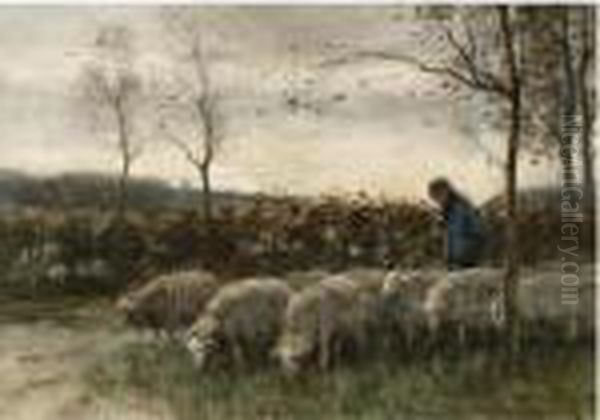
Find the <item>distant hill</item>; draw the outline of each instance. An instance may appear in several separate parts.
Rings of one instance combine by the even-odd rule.
[[[107,209],[112,206],[116,193],[117,177],[108,174],[92,172],[73,172],[44,177],[31,175],[13,170],[0,169],[0,212],[27,206],[50,208],[65,208],[88,207]],[[142,210],[185,209],[200,209],[202,194],[199,189],[190,187],[176,187],[160,179],[147,177],[135,177],[130,180],[128,191],[130,207]],[[561,194],[560,187],[538,187],[519,190],[518,195],[518,205],[520,209],[560,211]],[[259,199],[274,203],[288,201],[292,198],[224,191],[215,191],[213,198],[216,208],[226,206],[232,208],[244,207]],[[485,214],[503,214],[506,210],[503,195],[496,195],[480,205]],[[292,197],[297,202],[311,201],[306,197]]]
[[[16,171],[6,170],[0,170],[0,210],[16,209],[26,206],[54,208],[90,207],[101,208],[109,208],[112,204],[117,192],[117,178],[108,174],[89,172],[66,173],[54,176],[42,177],[30,175]],[[135,177],[131,179],[128,188],[129,205],[134,208],[146,210],[156,210],[172,208],[185,209],[199,207],[202,195],[198,189],[187,187],[175,187],[160,179]],[[218,191],[214,195],[215,206],[234,206],[248,203],[256,199],[255,195]]]

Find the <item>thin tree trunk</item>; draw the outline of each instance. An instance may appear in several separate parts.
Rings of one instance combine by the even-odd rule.
[[[132,160],[130,145],[127,129],[127,123],[122,104],[120,95],[118,95],[115,100],[115,111],[117,119],[118,129],[118,145],[121,156],[121,171],[119,177],[117,188],[117,200],[116,207],[117,217],[122,221],[128,206],[128,196],[127,192]]]
[[[128,207],[128,188],[130,172],[130,160],[127,158],[123,158],[121,171],[118,182],[117,213],[118,216],[121,220],[123,218]]]
[[[517,170],[521,125],[521,87],[516,53],[514,45],[514,37],[513,28],[510,19],[508,6],[499,6],[500,23],[504,41],[504,53],[510,80],[510,93],[508,97],[510,104],[510,129],[507,148],[505,182],[505,191],[507,207],[506,242],[506,271],[504,281],[504,302],[510,351],[514,352],[518,350],[519,338],[519,319],[517,299],[519,262],[519,246],[517,216]]]
[[[212,191],[210,173],[210,166],[205,164],[200,167],[200,172],[202,183],[203,193],[202,198],[203,214],[206,225],[209,231],[212,231],[213,225],[213,214]]]
[[[588,84],[588,73],[591,64],[592,73],[594,70],[594,64],[592,60],[595,49],[593,26],[595,22],[595,9],[586,7],[582,10],[584,14],[581,35],[582,54],[579,68],[577,74],[580,94],[579,95],[579,103],[581,111],[583,124],[582,131],[582,153],[585,200],[585,217],[588,218],[589,246],[591,260],[595,258],[596,205],[595,200],[594,158],[593,151],[592,138],[594,119],[594,111],[590,103],[590,91],[595,87]],[[594,76],[590,79],[595,80]]]
[[[572,42],[570,36],[571,29],[570,22],[570,11],[566,7],[561,14],[562,26],[561,31],[562,35],[561,40],[564,82],[562,89],[562,99],[563,105],[562,109],[563,117],[563,121],[571,120],[576,118],[577,108],[577,83],[574,65]],[[562,186],[568,183],[573,171],[571,159],[567,159],[561,155],[563,148],[570,148],[577,145],[572,144],[578,138],[574,136],[564,136],[560,135],[561,142],[558,149],[559,154],[559,158],[562,164]]]
[[[592,145],[592,128],[593,120],[590,115],[590,108],[588,100],[582,98],[588,94],[583,91],[581,102],[583,118],[582,141],[582,150],[584,185],[584,190],[585,196],[584,200],[585,216],[588,220],[587,228],[588,230],[588,242],[590,257],[592,261],[595,257],[596,221],[596,192],[594,174],[594,161]]]

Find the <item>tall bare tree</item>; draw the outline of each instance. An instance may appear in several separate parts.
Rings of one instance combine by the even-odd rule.
[[[499,6],[497,10],[500,24],[500,31],[502,35],[504,61],[508,75],[508,81],[506,89],[505,98],[509,103],[510,111],[510,128],[508,136],[506,155],[506,173],[505,190],[507,205],[507,226],[506,273],[504,289],[505,305],[508,328],[511,334],[511,344],[513,351],[517,345],[519,337],[518,324],[517,288],[518,279],[519,257],[518,253],[517,208],[516,198],[517,192],[517,170],[521,131],[521,79],[519,61],[515,46],[515,26],[510,15],[510,9],[506,6]]]
[[[213,230],[214,209],[212,183],[212,168],[224,138],[224,123],[221,96],[217,90],[211,76],[207,55],[204,48],[201,27],[192,19],[185,19],[178,15],[170,15],[170,28],[177,32],[175,35],[179,49],[182,53],[177,56],[178,67],[176,76],[163,83],[159,109],[160,115],[160,130],[165,139],[182,153],[187,162],[194,168],[202,184],[202,209],[207,225]]]
[[[107,26],[99,29],[97,36],[91,50],[91,56],[84,67],[82,75],[83,99],[94,127],[103,136],[107,136],[111,145],[117,152],[119,159],[119,166],[116,190],[115,211],[120,218],[128,207],[128,185],[133,166],[142,153],[141,138],[136,131],[136,123],[142,100],[141,78],[136,72],[134,66],[135,53],[133,47],[133,38],[131,32],[124,26]]]
[[[468,94],[481,93],[500,110],[501,121],[506,122],[507,136],[504,164],[505,182],[505,199],[507,210],[506,237],[506,274],[504,280],[504,301],[511,348],[515,348],[518,343],[518,323],[517,290],[519,266],[517,224],[517,175],[522,128],[522,80],[519,50],[519,27],[516,22],[514,7],[500,6],[494,8],[458,7],[426,7],[421,11],[423,19],[429,19],[436,34],[435,41],[443,47],[429,58],[400,52],[367,50],[326,61],[323,65],[327,66],[351,63],[358,59],[376,59],[411,64],[423,72],[439,76],[453,83]],[[426,33],[427,37],[432,38],[431,33]]]
[[[594,173],[595,156],[593,146],[593,138],[595,119],[595,90],[596,80],[595,76],[596,26],[596,14],[595,7],[587,6],[579,8],[580,18],[579,26],[580,54],[576,69],[576,76],[579,92],[579,108],[583,119],[582,136],[583,175],[586,198],[585,202],[587,215],[590,219],[590,231],[591,257],[595,258],[596,219],[596,187]]]
[[[580,136],[561,136],[561,142],[565,147],[561,147],[561,160],[572,166],[572,160],[582,160],[581,170],[574,174],[573,169],[563,171],[564,185],[582,184],[584,189],[583,204],[590,229],[589,237],[591,254],[593,258],[595,230],[595,189],[593,167],[592,133],[595,115],[594,108],[589,105],[593,102],[595,92],[593,74],[593,63],[595,34],[594,29],[594,11],[592,7],[581,6],[562,9],[562,29],[560,39],[563,52],[562,59],[564,70],[564,105],[562,111],[564,124],[575,124],[579,126]],[[574,151],[570,156],[564,156],[563,149],[568,149]],[[579,206],[578,202],[572,204]]]
[[[595,14],[594,8],[586,6],[562,7],[536,7],[531,6],[519,8],[523,21],[527,26],[522,30],[526,41],[523,54],[525,63],[525,123],[535,129],[536,133],[531,133],[536,145],[543,149],[562,164],[563,185],[583,184],[585,194],[583,202],[588,219],[590,247],[593,255],[595,217],[595,186],[593,170],[594,158],[592,136],[595,117],[594,107],[590,105],[595,99],[594,66],[595,34],[594,36]],[[577,136],[565,135],[565,130],[580,130]],[[581,172],[578,165],[574,168],[573,159],[582,160]],[[563,154],[565,150],[572,150],[568,157]]]

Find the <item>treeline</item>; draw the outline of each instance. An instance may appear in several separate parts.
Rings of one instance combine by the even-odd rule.
[[[93,264],[102,261],[110,278],[90,280],[98,283],[93,288],[111,288],[124,286],[146,270],[167,271],[189,266],[201,266],[228,277],[258,273],[275,273],[287,270],[321,267],[334,270],[357,264],[378,266],[396,260],[412,265],[420,265],[441,256],[441,243],[432,240],[432,215],[428,210],[416,205],[383,203],[362,199],[348,201],[336,198],[324,198],[313,201],[256,200],[242,207],[221,207],[210,225],[205,224],[201,213],[195,210],[145,211],[128,211],[123,218],[109,212],[89,209],[73,209],[67,212],[44,209],[23,210],[0,220],[3,260],[14,267],[13,272],[31,271],[31,267],[45,267],[36,271],[37,275],[59,272],[65,274],[49,282],[70,283],[77,289],[92,286],[71,275],[82,262]]]
[[[40,290],[49,289],[84,292],[115,292],[153,273],[198,266],[211,270],[226,278],[256,274],[277,274],[292,270],[323,269],[333,271],[357,267],[418,267],[443,264],[444,228],[433,212],[421,204],[380,200],[359,196],[354,198],[324,197],[316,199],[277,199],[256,197],[242,205],[222,205],[207,225],[201,212],[193,208],[177,209],[130,210],[123,216],[96,208],[73,207],[69,209],[25,207],[16,212],[5,212],[0,219],[0,263],[7,268],[3,281],[14,286]],[[519,253],[524,263],[530,264],[556,257],[561,234],[561,216],[556,193],[530,192],[524,193],[519,218]],[[493,199],[482,207],[490,239],[486,264],[499,264],[503,258],[505,210],[501,200]],[[592,247],[587,227],[582,225],[579,254],[584,258]]]

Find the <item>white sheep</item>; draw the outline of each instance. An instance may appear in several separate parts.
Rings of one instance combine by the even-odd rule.
[[[283,333],[278,342],[275,353],[284,371],[293,374],[297,373],[301,368],[317,364],[322,371],[330,368],[343,354],[344,350],[349,348],[361,352],[365,350],[368,343],[369,328],[375,318],[374,313],[377,307],[377,296],[381,287],[381,282],[374,286],[372,282],[361,282],[355,278],[342,274],[331,276],[296,293],[291,299],[286,311]]]
[[[191,353],[195,364],[201,370],[209,364],[214,364],[219,359],[227,363],[233,361],[237,367],[246,367],[254,362],[261,363],[266,361],[281,329],[285,309],[293,290],[280,280],[268,279],[247,279],[224,286],[211,300],[204,311],[197,319],[186,334],[186,346]]]
[[[502,302],[502,281],[503,271],[495,268],[475,268],[449,272],[441,269],[405,271],[391,271],[386,278],[382,292],[393,330],[399,332],[411,347],[416,338],[431,339],[451,330],[457,333],[460,342],[464,343],[467,331],[472,330],[483,332],[501,328],[504,322],[504,314]]]
[[[141,287],[126,294],[117,301],[117,309],[125,315],[128,322],[138,327],[147,327],[157,332],[164,331],[169,335],[190,326],[202,311],[209,300],[218,289],[219,285],[215,275],[205,271],[198,270],[177,272],[160,276],[150,281]]]
[[[569,339],[593,337],[595,324],[594,310],[595,292],[595,282],[592,264],[567,265],[565,270],[558,264],[543,267],[539,269],[523,270],[519,283],[518,301],[521,319],[524,325],[525,334],[556,332]]]

